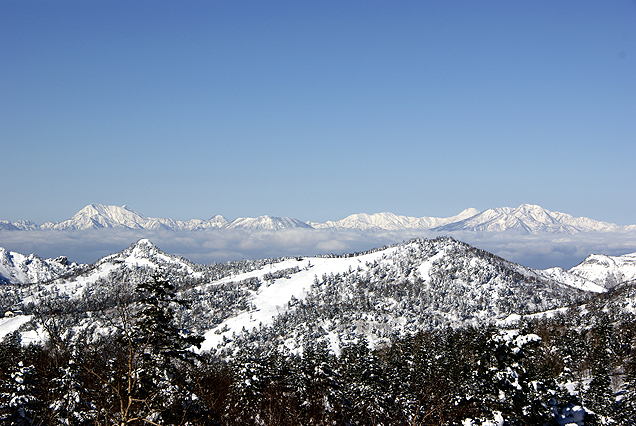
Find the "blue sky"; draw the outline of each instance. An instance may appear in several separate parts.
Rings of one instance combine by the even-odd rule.
[[[184,220],[221,214],[230,219],[263,215],[288,216],[307,221],[337,220],[354,213],[387,211],[408,216],[451,216],[468,207],[484,209],[533,203],[551,210],[622,224],[636,224],[636,1],[416,1],[412,2],[308,1],[5,1],[0,2],[0,148],[3,181],[0,192],[0,220],[63,221],[89,203],[125,205],[144,215]]]

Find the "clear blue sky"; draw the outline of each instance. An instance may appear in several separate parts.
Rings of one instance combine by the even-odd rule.
[[[126,205],[147,216],[179,219],[271,215],[313,221],[338,220],[352,213],[385,211],[412,216],[451,216],[468,207],[483,209],[532,203],[552,210],[623,224],[636,224],[636,1],[278,1],[57,1],[3,0],[0,4],[0,220],[64,221],[88,203]]]

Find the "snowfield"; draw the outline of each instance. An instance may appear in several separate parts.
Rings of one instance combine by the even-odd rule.
[[[265,274],[296,267],[300,267],[301,271],[293,274],[287,278],[276,279],[272,284],[259,288],[251,301],[256,309],[238,315],[225,321],[217,327],[205,333],[205,342],[201,345],[201,350],[209,350],[216,347],[226,338],[230,338],[234,333],[239,334],[243,329],[249,330],[260,325],[269,325],[277,315],[286,310],[289,302],[293,297],[299,300],[303,300],[316,277],[320,277],[324,274],[332,274],[342,273],[352,270],[367,268],[367,262],[379,261],[383,258],[395,252],[398,248],[390,248],[382,251],[355,257],[343,258],[332,258],[310,257],[299,260],[292,259],[270,265],[259,270],[222,279],[211,285],[254,278],[262,279]]]

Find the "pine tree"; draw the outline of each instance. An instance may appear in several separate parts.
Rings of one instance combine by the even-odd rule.
[[[388,386],[379,360],[376,356],[368,347],[368,340],[364,337],[360,337],[357,342],[344,346],[339,360],[341,380],[344,386],[343,393],[350,404],[351,415],[353,419],[361,424],[381,424],[386,420],[387,408],[385,400],[388,390]]]
[[[120,282],[115,307],[104,309],[102,319],[109,327],[99,333],[85,333],[73,342],[56,345],[57,350],[63,350],[72,362],[58,380],[58,387],[76,400],[73,382],[79,376],[85,390],[79,399],[89,410],[95,421],[124,425],[132,423],[149,421],[173,423],[186,417],[191,404],[183,402],[197,400],[184,374],[191,370],[183,368],[183,364],[192,364],[199,358],[190,348],[199,346],[203,338],[180,329],[175,322],[175,308],[187,308],[187,302],[178,298],[174,286],[156,274],[151,280],[137,286],[135,292],[131,291],[127,282]],[[70,407],[59,407],[60,415],[66,410]],[[47,318],[48,325],[59,323]],[[52,339],[55,343],[60,339]]]
[[[36,384],[35,385],[34,374],[35,370],[33,365],[27,365],[21,360],[6,371],[7,376],[2,381],[0,391],[0,419],[7,424],[19,426],[27,426],[35,424],[35,416],[38,408],[39,402],[36,396],[34,396]]]
[[[592,374],[592,378],[586,391],[584,403],[586,408],[588,408],[598,416],[602,416],[606,418],[612,418],[616,413],[616,400],[611,384],[611,376],[615,360],[614,339],[613,334],[614,330],[609,317],[605,312],[600,311],[596,314],[597,318],[597,323],[595,327],[590,330],[591,352],[589,358],[590,370]],[[586,423],[590,420],[586,418]]]
[[[229,405],[226,408],[229,425],[254,425],[259,415],[261,402],[265,397],[265,392],[267,385],[270,381],[269,373],[265,359],[263,359],[255,348],[249,346],[239,349],[232,362],[233,381],[228,400]]]

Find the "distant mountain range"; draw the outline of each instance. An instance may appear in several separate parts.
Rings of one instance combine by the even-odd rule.
[[[524,204],[516,208],[505,207],[489,209],[481,212],[473,208],[467,209],[454,216],[446,218],[428,217],[411,217],[396,215],[392,213],[354,214],[340,220],[321,223],[302,221],[286,217],[261,216],[256,218],[239,218],[230,222],[222,216],[217,215],[207,220],[195,219],[180,221],[168,218],[156,218],[146,217],[124,206],[120,207],[97,204],[90,204],[78,212],[70,219],[60,222],[49,222],[39,225],[27,220],[21,220],[16,222],[0,221],[0,230],[26,231],[37,230],[81,230],[110,228],[185,231],[212,229],[278,230],[293,228],[372,231],[427,230],[443,232],[470,231],[502,232],[512,230],[530,234],[543,233],[556,233],[573,234],[581,232],[614,232],[630,230],[636,230],[636,225],[623,226],[582,217],[574,217],[568,214],[549,211],[537,205]]]

